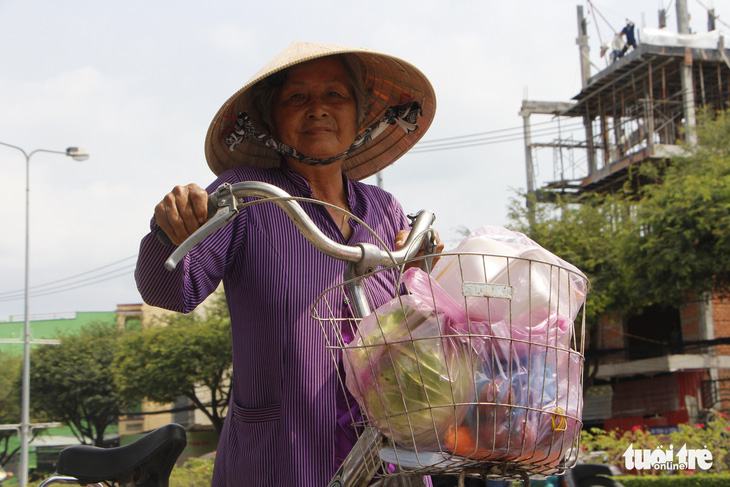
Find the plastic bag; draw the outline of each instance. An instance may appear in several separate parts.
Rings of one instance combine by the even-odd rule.
[[[467,336],[476,334],[481,340],[471,340],[470,344],[480,357],[488,357],[493,353],[488,347],[496,347],[501,357],[508,357],[527,356],[546,347],[566,349],[571,348],[571,343],[574,339],[573,321],[563,316],[552,315],[541,322],[531,326],[528,317],[524,316],[515,319],[512,323],[501,321],[495,323],[467,321],[455,321],[449,322],[449,330],[453,333]]]
[[[476,365],[471,352],[461,343],[443,333],[445,316],[435,311],[433,305],[420,297],[407,295],[393,299],[362,320],[357,333],[345,350],[344,365],[346,376],[346,385],[366,413],[371,423],[398,444],[407,448],[423,450],[438,450],[446,432],[464,421],[468,402],[474,395],[473,381]]]
[[[478,229],[465,238],[453,251],[456,255],[444,255],[434,267],[432,274],[448,294],[463,303],[471,320],[494,322],[504,321],[511,322],[514,316],[523,316],[529,326],[541,322],[551,315],[559,315],[574,320],[585,299],[587,291],[587,279],[577,268],[543,248],[523,234],[494,226],[486,226]],[[462,282],[482,283],[509,286],[515,291],[512,300],[477,297],[463,297]]]
[[[479,364],[474,376],[475,394],[463,423],[448,431],[445,440],[446,449],[456,454],[478,460],[528,462],[534,464],[555,466],[564,458],[579,432],[582,407],[582,356],[576,351],[573,318],[552,313],[540,322],[534,323],[535,314],[530,309],[514,317],[513,321],[474,321],[472,313],[466,313],[465,304],[461,304],[434,279],[418,269],[409,269],[402,278],[410,292],[431,304],[443,316],[444,332],[451,334],[471,351],[472,357],[476,356]],[[529,292],[529,288],[517,286],[515,295]]]
[[[492,354],[482,360],[482,369],[477,373],[476,390],[476,404],[469,409],[466,422],[479,450],[479,459],[525,461],[547,465],[557,465],[572,444],[580,427],[579,419],[582,409],[581,356],[575,352],[532,344],[529,355],[515,354],[514,342],[506,343],[504,338],[492,338]],[[502,353],[507,350],[511,350],[507,357]]]
[[[443,325],[445,333],[450,334],[454,333],[453,327],[467,322],[467,316],[463,303],[456,299],[428,274],[419,268],[414,267],[406,270],[402,276],[402,280],[410,294],[414,296],[422,303],[429,306],[439,314],[445,317]]]

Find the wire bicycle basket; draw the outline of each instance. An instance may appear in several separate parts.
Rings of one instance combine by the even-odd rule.
[[[476,252],[443,253],[430,275],[411,265],[380,269],[356,280],[372,312],[363,318],[353,316],[347,282],[325,291],[312,309],[312,315],[320,324],[332,352],[346,397],[357,402],[361,414],[352,414],[351,422],[359,434],[366,434],[372,426],[385,435],[375,458],[379,477],[439,474],[479,474],[486,478],[519,479],[526,476],[559,474],[576,463],[582,419],[585,313],[580,314],[589,285],[584,274],[563,261],[540,260],[528,252],[518,257]]]

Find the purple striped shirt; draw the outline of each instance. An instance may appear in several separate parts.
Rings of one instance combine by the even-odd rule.
[[[353,443],[352,427],[342,425],[347,409],[336,376],[336,368],[319,323],[311,317],[311,308],[325,290],[342,282],[345,264],[322,254],[306,241],[282,210],[270,202],[246,207],[234,222],[209,237],[189,253],[174,272],[167,272],[162,265],[173,249],[158,243],[153,231],[142,240],[136,274],[138,289],[147,304],[186,313],[192,311],[223,281],[232,323],[233,364],[233,395],[219,443],[213,480],[213,486],[241,485],[241,481],[253,486],[325,486]],[[351,210],[377,233],[393,249],[396,232],[409,227],[402,208],[392,195],[374,186],[347,180],[346,189]],[[240,167],[223,173],[208,189],[209,193],[223,183],[253,180],[271,183],[296,196],[313,197],[306,179],[286,168],[264,170],[248,167]],[[326,208],[305,202],[303,208],[323,232],[335,241],[352,245],[358,242],[378,243],[365,228],[352,220],[353,235],[347,243]],[[395,291],[385,272],[375,286],[376,305],[386,301]],[[334,312],[344,314],[343,299],[332,294],[330,303],[336,302],[341,306]],[[319,313],[327,317],[330,312],[320,305]]]

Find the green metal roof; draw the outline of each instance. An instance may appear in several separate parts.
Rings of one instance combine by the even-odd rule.
[[[112,324],[116,322],[116,314],[113,310],[106,312],[85,312],[63,313],[52,315],[40,315],[36,317],[31,316],[31,335],[33,339],[57,339],[63,334],[74,334],[84,327],[96,323]],[[21,320],[19,321],[0,322],[0,341],[7,339],[22,340],[22,331],[25,323]],[[24,346],[20,343],[0,343],[0,353],[11,352],[21,354]]]

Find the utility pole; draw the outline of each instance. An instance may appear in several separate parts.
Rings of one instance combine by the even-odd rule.
[[[692,148],[697,144],[694,88],[692,76],[692,53],[690,47],[685,47],[685,62],[681,69],[681,77],[684,111],[687,127],[687,142]],[[703,299],[699,302],[699,309],[701,318],[700,327],[703,339],[714,339],[714,321],[712,309],[712,293],[707,292],[702,295]],[[676,6],[678,30],[679,34],[690,34],[689,19],[686,0],[677,0]],[[709,373],[711,380],[718,380],[718,368],[710,368]]]
[[[522,106],[519,114],[523,119],[524,140],[525,148],[525,158],[527,181],[527,191],[529,195],[536,193],[535,172],[534,170],[530,118],[531,114],[538,114],[558,116],[569,110],[575,106],[575,102],[558,102],[530,101],[523,99]],[[566,148],[574,148],[574,145],[564,145],[560,142],[557,144],[548,144],[553,147]],[[532,208],[528,197],[527,207]],[[530,218],[532,217],[532,213],[530,213]],[[540,145],[545,146],[545,144]]]
[[[530,116],[531,112],[524,110],[527,100],[523,98],[523,109],[520,114],[523,118],[523,124],[525,151],[526,177],[527,177],[527,194],[532,195],[535,191],[534,168],[532,154],[532,146],[531,135]],[[528,198],[527,204],[529,208],[532,204]]]
[[[29,282],[29,262],[30,248],[29,243],[30,229],[30,163],[32,156],[38,153],[48,153],[66,155],[77,161],[85,161],[89,156],[86,151],[77,147],[70,147],[63,151],[40,149],[28,152],[20,147],[0,141],[0,145],[20,151],[25,159],[26,176],[25,201],[25,266],[24,289],[24,311],[23,356],[21,384],[21,423],[19,427],[21,437],[19,483],[20,487],[28,487],[29,444],[32,427],[30,423],[30,348],[32,343],[29,304],[30,289]]]
[[[686,132],[687,142],[692,146],[696,145],[697,139],[695,130],[696,126],[695,101],[693,80],[692,75],[692,66],[693,62],[691,49],[686,46],[684,64],[681,69],[681,80],[683,96],[683,106],[686,125]],[[676,0],[676,7],[678,30],[679,34],[690,34],[689,26],[688,13],[686,0]]]
[[[579,47],[580,57],[580,62],[582,82],[582,87],[584,88],[588,85],[588,81],[590,77],[590,68],[589,49],[587,31],[587,24],[583,12],[583,6],[579,5],[577,8],[578,22],[578,38],[575,40]]]
[[[577,6],[578,28],[578,35],[576,42],[579,47],[582,84],[582,89],[588,86],[590,75],[590,52],[588,43],[587,26],[586,20],[583,14],[583,6]],[[590,114],[585,114],[583,118],[586,134],[587,146],[588,174],[590,175],[596,172],[596,166],[593,140],[592,119]]]

